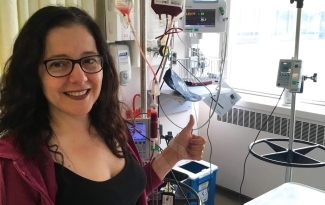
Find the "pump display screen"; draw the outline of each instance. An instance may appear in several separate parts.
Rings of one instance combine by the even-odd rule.
[[[129,129],[133,138],[135,141],[138,140],[145,140],[147,139],[143,136],[146,136],[146,124],[142,122],[136,122],[135,127],[133,125],[129,125]]]
[[[283,73],[290,73],[291,69],[291,62],[281,62],[280,65],[280,71]]]
[[[185,28],[204,28],[215,27],[216,19],[216,10],[214,9],[186,9]]]

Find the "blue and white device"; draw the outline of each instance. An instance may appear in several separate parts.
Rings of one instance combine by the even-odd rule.
[[[134,126],[129,124],[129,129],[134,141],[141,158],[142,162],[146,163],[150,161],[150,152],[151,154],[150,147],[150,141],[146,138],[150,137],[150,119],[146,118],[145,119],[141,118],[137,118],[136,117]],[[134,122],[130,120],[129,122],[133,123]]]
[[[225,0],[187,0],[185,4],[185,10],[184,15],[181,19],[180,24],[184,32],[191,33],[220,33],[226,31],[226,22],[228,18],[226,13],[227,9],[227,4]]]

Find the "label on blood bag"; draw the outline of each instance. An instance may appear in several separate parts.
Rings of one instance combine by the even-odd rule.
[[[155,0],[154,3],[156,4],[168,6],[181,7],[183,7],[184,1],[185,0]]]
[[[127,7],[132,6],[132,1],[128,0],[115,0],[115,5],[118,6],[123,6]]]

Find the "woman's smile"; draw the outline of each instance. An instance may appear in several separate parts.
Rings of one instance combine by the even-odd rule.
[[[88,90],[79,91],[75,91],[65,92],[65,93],[67,96],[73,98],[71,99],[80,100],[85,99],[88,95],[90,91],[90,89],[86,89]]]

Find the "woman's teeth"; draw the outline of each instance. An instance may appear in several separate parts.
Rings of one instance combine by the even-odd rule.
[[[86,94],[87,90],[83,91],[77,92],[67,92],[68,95],[73,96],[80,96]]]

